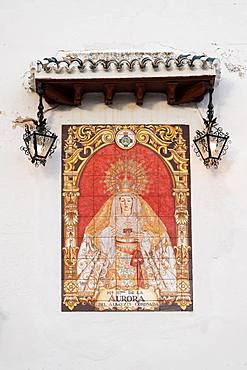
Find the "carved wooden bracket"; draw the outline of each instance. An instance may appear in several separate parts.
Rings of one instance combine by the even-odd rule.
[[[105,84],[104,87],[104,98],[105,96],[104,100],[106,105],[111,105],[113,101],[114,92],[114,88],[115,88],[114,84]]]
[[[134,93],[137,104],[142,106],[145,94],[149,92],[154,93],[163,93],[167,95],[167,104],[174,105],[201,101],[210,88],[214,86],[215,79],[215,75],[209,75],[195,76],[162,77],[149,77],[113,78],[69,79],[36,79],[36,86],[42,84],[44,91],[45,100],[50,104],[60,104],[74,106],[83,105],[82,100],[83,94],[88,93],[102,92],[104,95],[104,100],[107,105],[113,104],[114,95],[118,93]]]
[[[167,83],[167,98],[168,104],[172,105],[176,104],[176,91],[178,84],[179,83],[174,82],[171,82]]]
[[[136,89],[135,93],[136,99],[136,104],[140,106],[143,105],[143,101],[145,93],[145,83],[136,83]]]

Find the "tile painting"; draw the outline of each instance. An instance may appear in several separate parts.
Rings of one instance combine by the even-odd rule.
[[[189,145],[189,128],[185,125],[107,125],[63,125],[62,179],[62,311],[125,311],[181,311],[192,310],[192,284],[190,188]]]

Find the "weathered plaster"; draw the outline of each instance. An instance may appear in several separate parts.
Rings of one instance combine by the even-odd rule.
[[[246,53],[247,43],[244,43],[240,45],[236,44],[237,45],[219,45],[216,43],[211,44],[216,47],[215,52],[222,64],[226,67],[229,72],[233,72],[238,73],[239,77],[241,78],[245,77],[246,72],[247,68],[247,57]]]

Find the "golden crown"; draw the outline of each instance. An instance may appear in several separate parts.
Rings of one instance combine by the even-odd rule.
[[[132,159],[126,160],[119,160],[111,164],[109,168],[106,172],[104,181],[105,187],[106,192],[111,194],[120,193],[133,193],[140,194],[145,192],[147,187],[148,182],[145,169],[143,163],[136,161]]]

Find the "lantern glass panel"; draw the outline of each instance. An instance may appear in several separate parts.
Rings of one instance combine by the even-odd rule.
[[[48,134],[44,134],[36,132],[34,135],[35,135],[35,148],[36,156],[39,158],[46,158],[49,153],[52,146],[56,138],[53,136]]]
[[[226,138],[221,136],[210,134],[209,133],[209,138],[210,156],[212,158],[219,159],[220,156],[223,148],[226,142]]]
[[[209,158],[208,140],[207,135],[205,135],[200,138],[196,140],[195,139],[195,143],[203,160]]]
[[[24,140],[29,153],[32,160],[34,158],[36,154],[35,149],[35,142],[34,133],[31,133],[27,136],[26,136]]]

